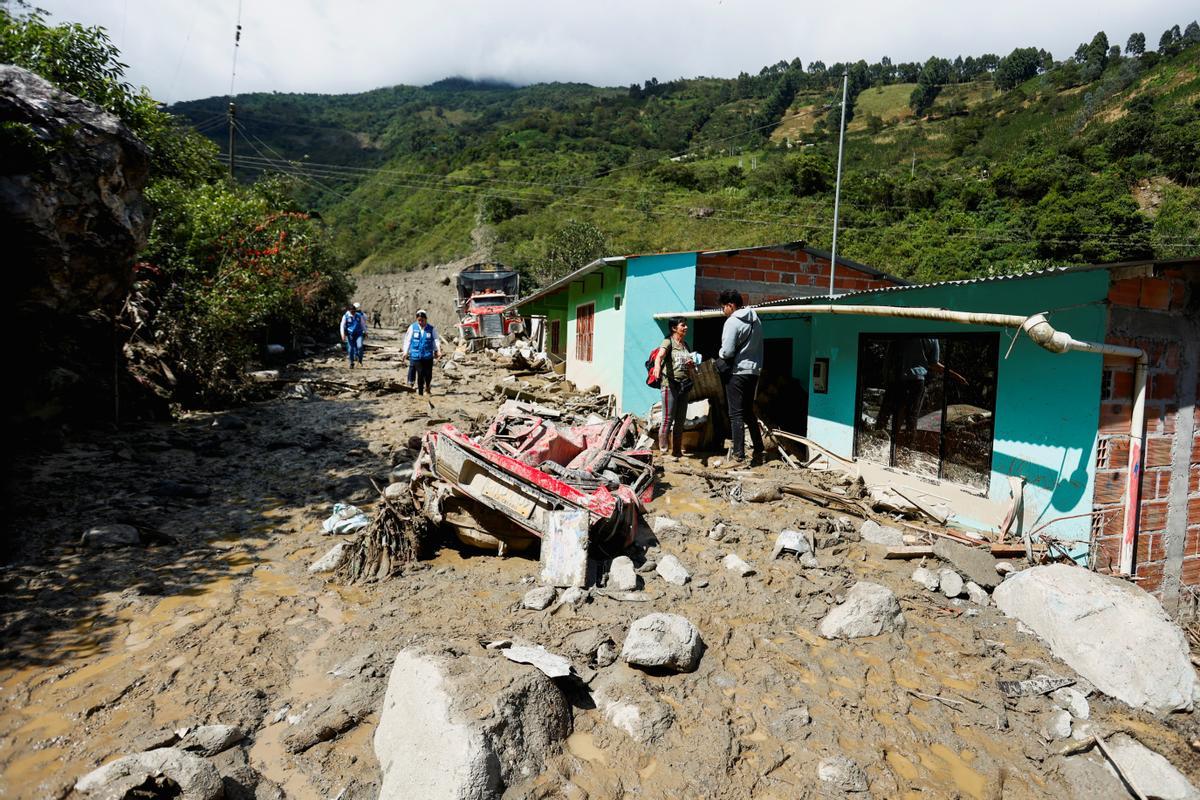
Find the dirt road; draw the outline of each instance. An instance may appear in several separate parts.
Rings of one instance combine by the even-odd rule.
[[[447,419],[465,428],[497,408],[490,387],[504,372],[476,357],[467,364],[469,377],[452,382],[438,371],[433,400],[370,388],[399,377],[394,338],[376,335],[364,369],[349,370],[335,354],[298,365],[283,377],[316,388],[307,397],[292,391],[230,414],[198,414],[167,424],[83,436],[57,452],[20,460],[9,522],[20,544],[0,578],[4,655],[0,668],[0,797],[68,797],[77,778],[107,760],[169,740],[176,729],[211,723],[238,725],[249,738],[213,759],[227,776],[227,797],[375,798],[379,771],[371,745],[381,689],[396,650],[411,643],[463,648],[497,637],[522,637],[570,655],[582,635],[605,634],[619,644],[632,620],[654,609],[685,615],[699,628],[707,645],[699,670],[690,674],[645,677],[618,663],[614,676],[637,683],[662,712],[652,742],[637,742],[582,704],[575,709],[574,732],[541,774],[507,790],[505,798],[782,798],[817,796],[816,762],[827,755],[848,755],[866,771],[872,797],[1086,797],[1090,790],[1063,779],[1055,747],[1038,733],[1053,707],[1045,697],[1005,699],[995,680],[1070,672],[996,610],[930,594],[908,579],[914,564],[883,560],[875,545],[830,539],[814,569],[768,555],[781,527],[829,530],[829,514],[794,498],[760,504],[732,503],[715,483],[681,471],[700,463],[668,464],[651,511],[685,523],[661,533],[649,557],[673,553],[694,573],[686,587],[643,574],[653,601],[635,604],[598,596],[578,609],[536,612],[516,608],[537,572],[533,556],[498,557],[447,545],[432,559],[385,583],[341,588],[306,570],[334,541],[319,530],[333,502],[374,503],[369,476],[383,482],[408,439]],[[862,578],[893,588],[909,624],[901,634],[834,642],[815,635],[816,623],[848,587]],[[1197,780],[1200,770],[1187,742],[1197,735],[1196,715],[1176,715],[1165,722],[1092,694],[1092,724],[1130,731]],[[134,548],[83,549],[78,538],[90,526],[122,522],[137,525],[148,543]],[[729,551],[756,565],[757,574],[743,578],[720,566]],[[708,535],[721,519],[728,524],[720,541]],[[785,469],[774,462],[758,470],[766,478]],[[334,718],[346,729],[332,732],[320,721]]]

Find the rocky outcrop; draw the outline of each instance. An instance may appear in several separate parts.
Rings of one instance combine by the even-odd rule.
[[[132,286],[134,254],[145,244],[148,228],[147,209],[142,192],[149,174],[148,150],[118,118],[95,105],[61,91],[34,73],[11,65],[0,65],[0,121],[9,123],[0,138],[0,240],[5,246],[5,340],[23,342],[14,351],[14,373],[23,377],[7,395],[7,417],[52,419],[78,415],[111,417],[114,357],[124,343],[113,322]]]

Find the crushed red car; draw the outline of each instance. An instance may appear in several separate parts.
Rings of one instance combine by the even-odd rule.
[[[497,551],[522,550],[547,535],[554,513],[584,509],[588,513],[590,546],[600,553],[616,553],[632,542],[645,505],[653,490],[654,470],[651,451],[635,447],[641,434],[635,416],[627,415],[592,424],[565,426],[532,412],[527,405],[511,401],[504,404],[485,433],[474,439],[449,423],[425,436],[413,477],[413,490],[429,520],[450,528],[464,543]]]

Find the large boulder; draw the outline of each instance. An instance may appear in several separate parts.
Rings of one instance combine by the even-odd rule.
[[[1030,568],[1011,576],[997,587],[992,598],[1001,611],[1023,623],[1045,641],[1052,652],[1100,690],[1134,707],[1157,713],[1191,710],[1200,694],[1200,684],[1189,661],[1187,642],[1180,628],[1171,621],[1155,598],[1130,583],[1067,565],[1057,564]]]
[[[174,782],[180,800],[219,800],[224,797],[223,780],[217,769],[205,759],[176,748],[166,747],[122,757],[87,774],[76,783],[75,790],[89,800],[124,800],[135,789],[143,788],[147,783],[168,786]]]
[[[407,648],[396,655],[374,739],[374,747],[382,772],[379,800],[492,800],[501,796],[505,787],[540,773],[545,756],[552,754],[571,730],[571,713],[564,696],[550,679],[532,667],[514,664],[498,656],[453,656],[455,649],[436,654]]]
[[[897,599],[891,590],[879,584],[863,581],[856,584],[847,591],[844,602],[832,608],[818,626],[820,635],[828,639],[869,637],[896,630],[903,630],[905,621]]]

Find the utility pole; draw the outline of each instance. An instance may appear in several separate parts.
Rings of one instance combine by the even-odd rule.
[[[235,172],[236,161],[235,142],[235,132],[236,106],[235,102],[230,101],[228,105],[227,120],[228,118],[228,145],[230,172],[230,177],[236,179]]]
[[[836,268],[838,225],[840,194],[846,112],[846,105],[848,89],[848,72],[843,74],[843,92],[839,138],[838,156],[835,189],[835,198],[830,269],[829,297],[833,297]]]

